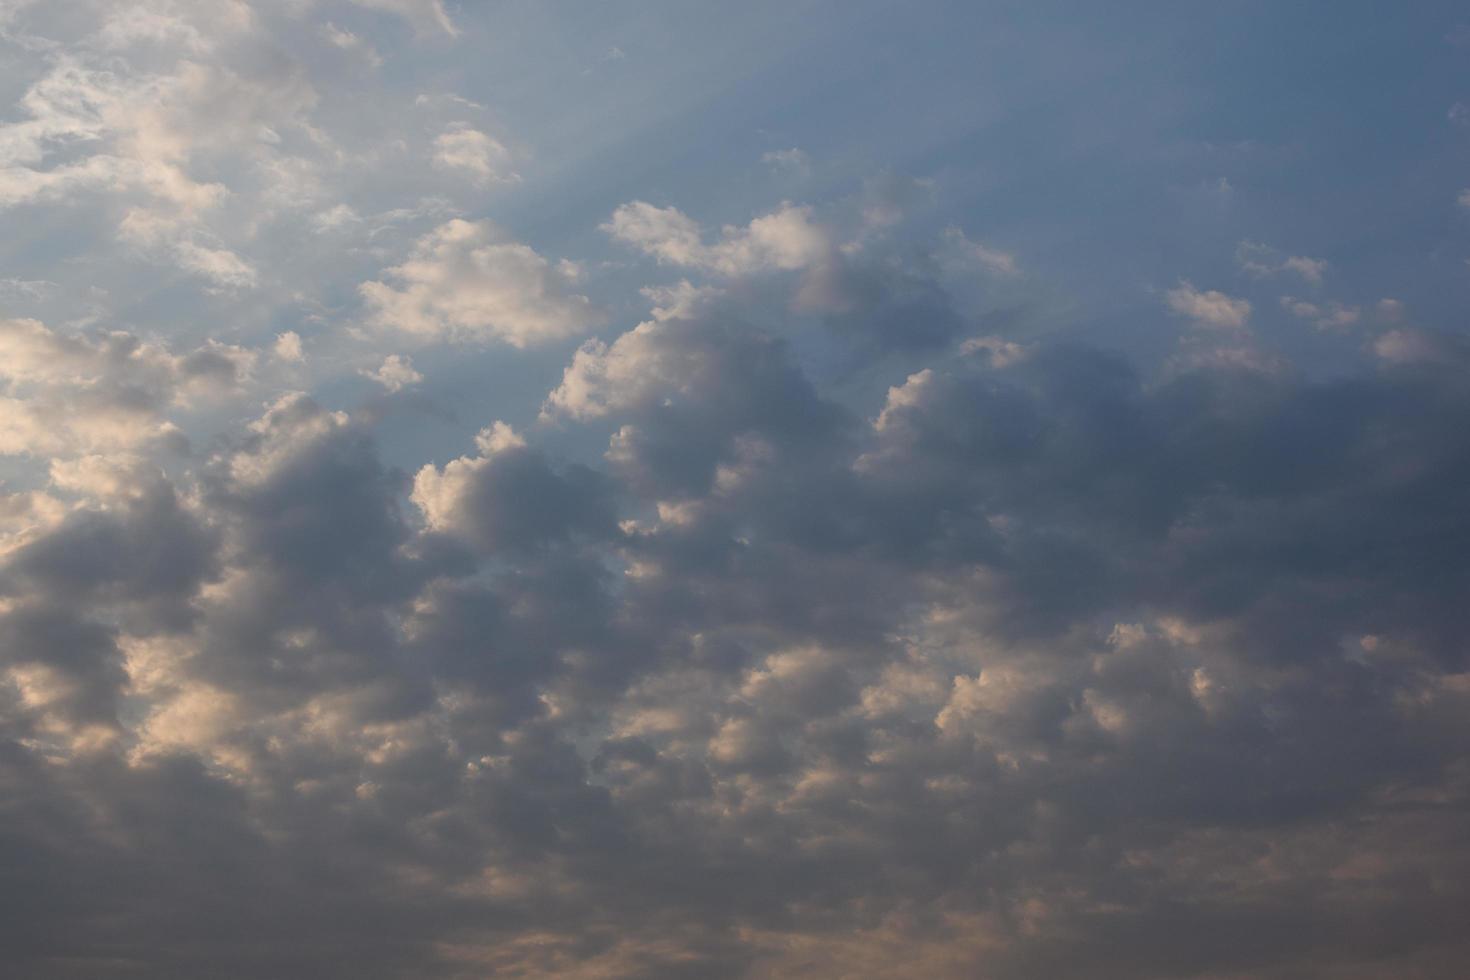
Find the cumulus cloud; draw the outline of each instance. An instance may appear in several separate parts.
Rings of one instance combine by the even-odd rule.
[[[1270,277],[1283,273],[1292,273],[1312,286],[1321,285],[1329,265],[1326,260],[1300,256],[1284,256],[1274,248],[1258,242],[1243,241],[1237,246],[1236,261],[1243,270],[1257,277]]]
[[[572,336],[601,322],[602,316],[587,297],[574,292],[574,282],[567,272],[525,245],[510,240],[493,223],[453,219],[418,240],[406,262],[384,271],[390,282],[375,279],[358,287],[375,323],[422,341],[447,341],[465,343],[503,342],[514,347],[526,347]]]
[[[971,241],[957,226],[945,229],[942,237],[948,262],[960,267],[968,266],[976,267],[1001,276],[1016,276],[1020,270],[1014,257],[1008,253]]]
[[[1319,330],[1328,330],[1341,329],[1353,326],[1362,318],[1361,310],[1356,307],[1350,307],[1334,302],[1324,305],[1284,295],[1280,301],[1283,308],[1296,317],[1312,321]]]
[[[1282,270],[1293,272],[1311,284],[1320,284],[1328,264],[1325,260],[1296,256],[1290,256],[1282,262]]]
[[[295,331],[288,331],[278,334],[272,348],[272,353],[279,360],[290,363],[299,363],[305,360],[304,346],[301,337]]]
[[[815,222],[811,208],[786,204],[772,213],[753,219],[746,227],[725,226],[718,241],[706,245],[700,225],[676,208],[660,208],[641,200],[620,206],[602,229],[614,238],[658,259],[662,263],[707,270],[733,277],[769,269],[796,270],[807,268],[830,257],[834,245],[828,232]]]
[[[211,342],[183,355],[120,330],[85,337],[60,333],[35,320],[0,320],[0,402],[6,409],[0,416],[0,455],[58,456],[137,447],[149,443],[176,441],[178,430],[169,418],[170,411],[241,388],[255,366],[256,354],[243,348]]]
[[[253,15],[245,5],[224,3],[197,7],[126,5],[112,8],[97,36],[52,60],[46,73],[33,80],[18,103],[22,118],[0,127],[0,207],[109,200],[120,240],[188,274],[233,291],[255,285],[258,272],[225,238],[245,239],[220,219],[232,197],[233,185],[260,189],[261,205],[308,196],[314,192],[314,170],[325,140],[309,121],[318,96],[300,69],[241,73],[210,54],[216,40],[252,39]],[[174,55],[152,71],[119,60],[114,52],[146,44]]]
[[[401,355],[389,355],[376,370],[363,369],[360,373],[374,381],[391,393],[400,391],[407,387],[415,385],[423,380],[423,375],[414,368],[411,358]]]
[[[1166,303],[1173,312],[1190,320],[1197,326],[1225,330],[1242,330],[1247,326],[1252,310],[1252,305],[1248,300],[1229,296],[1217,290],[1200,291],[1187,281],[1182,282],[1165,294]]]
[[[636,248],[660,262],[726,279],[753,281],[765,276],[798,275],[788,303],[794,311],[824,315],[835,328],[864,335],[878,346],[923,346],[952,331],[947,298],[929,270],[915,270],[910,262],[881,248],[882,232],[903,221],[912,197],[923,192],[923,181],[891,178],[869,184],[860,200],[847,202],[840,215],[823,219],[812,206],[786,203],[742,226],[728,225],[710,242],[701,226],[682,211],[637,201],[619,207],[601,229],[619,242]],[[947,265],[969,272],[977,266],[1006,277],[1017,272],[1013,257],[960,238],[947,237]]]
[[[1026,976],[1041,956],[1088,964],[1152,918],[1146,901],[1099,920],[1090,905],[1123,888],[1201,907],[1164,954],[1139,945],[1116,974],[1212,969],[1238,960],[1197,938],[1217,928],[1243,937],[1314,888],[1318,926],[1350,931],[1361,899],[1315,882],[1368,883],[1426,910],[1444,898],[1393,843],[1409,829],[1455,867],[1468,860],[1435,796],[1459,792],[1447,767],[1463,738],[1462,567],[1431,559],[1428,529],[1458,537],[1464,374],[1403,357],[1387,373],[1326,381],[1252,375],[1219,364],[1157,379],[1100,350],[983,337],[897,383],[868,427],[819,392],[782,343],[696,305],[579,352],[545,409],[560,424],[612,427],[607,470],[556,460],[503,421],[481,430],[471,453],[406,477],[385,466],[363,422],[289,394],[227,440],[185,493],[140,461],[81,459],[53,470],[53,491],[96,501],[71,514],[40,496],[5,503],[15,542],[0,558],[10,728],[78,781],[27,782],[8,826],[47,855],[50,880],[107,862],[128,877],[147,865],[129,837],[184,805],[198,826],[173,846],[251,858],[210,872],[232,888],[206,910],[185,903],[200,862],[132,904],[127,935],[148,945],[259,900],[291,910],[262,924],[280,943],[270,960],[241,959],[243,976],[328,966],[319,938],[358,943],[393,974],[477,970],[769,973],[798,971],[793,946],[898,972],[929,956],[938,975]],[[48,355],[13,358],[15,374],[77,376],[92,355],[26,329]],[[27,807],[85,811],[65,851],[48,848]],[[77,924],[72,950],[104,950],[120,936],[107,924]],[[1244,853],[1292,853],[1292,864],[1239,876]],[[1281,936],[1273,960],[1305,963],[1314,945]],[[275,879],[314,854],[334,869],[322,877]],[[47,963],[44,947],[19,946],[21,962]],[[289,924],[311,909],[311,942]],[[28,905],[31,923],[69,913]],[[1449,918],[1425,928],[1453,941]],[[496,924],[508,908],[535,921]],[[977,874],[1007,887],[974,889]]]
[[[1375,354],[1384,361],[1396,364],[1436,364],[1452,365],[1463,364],[1470,352],[1463,338],[1450,334],[1410,327],[1401,327],[1385,331],[1373,341],[1372,348]]]
[[[159,79],[132,79],[130,85],[77,59],[66,59],[31,87],[22,101],[30,119],[5,126],[5,167],[0,172],[0,203],[8,205],[64,196],[70,191],[125,183],[134,185],[186,215],[213,205],[225,190],[220,185],[193,181],[184,170],[190,141],[181,134],[194,110],[217,75],[199,65],[185,65],[176,76]],[[54,146],[72,140],[115,147],[117,152],[95,152],[76,162],[46,169],[40,166]]]
[[[436,165],[447,169],[463,171],[478,183],[515,182],[521,179],[511,168],[512,163],[510,151],[500,142],[482,132],[461,124],[446,131],[437,137],[434,144],[434,161]]]
[[[736,162],[797,140],[822,150],[833,185],[714,230],[690,216],[740,204],[748,188],[710,185],[651,105],[635,167],[593,120],[661,74],[643,44],[568,116],[535,85],[416,97],[413,79],[469,78],[455,32],[482,37],[484,10],[430,0],[0,3],[16,105],[0,132],[15,270],[0,299],[34,316],[0,319],[0,929],[7,973],[25,977],[405,977],[894,978],[1461,977],[1470,891],[1470,635],[1469,348],[1428,262],[1390,289],[1334,301],[1326,276],[1366,278],[1369,234],[1327,264],[1210,233],[1259,217],[1258,146],[1209,146],[1209,172],[1241,166],[1233,205],[1190,216],[1189,267],[1271,288],[1262,300],[1178,283],[1139,308],[1138,282],[1175,282],[1181,268],[1153,225],[1119,236],[1106,208],[1074,209],[1102,174],[1179,160],[1179,148],[1120,159],[1095,140],[1074,170],[1029,130],[1022,166],[961,154],[972,101],[928,103],[901,134],[878,100],[858,100],[873,137],[933,159],[934,180],[862,172],[817,129],[732,145]],[[452,122],[479,110],[536,119],[541,192],[502,180],[495,199],[536,248],[434,195],[514,172],[487,126]],[[586,50],[547,60],[539,12],[498,52],[506,70],[586,64]],[[1026,230],[1025,263],[992,239],[987,214]],[[672,172],[689,211],[621,200],[662,193]],[[943,47],[929,46],[923,80],[945,79]],[[429,369],[417,343],[461,344]],[[809,161],[780,150],[764,164],[794,174]]]
[[[613,524],[610,502],[598,477],[582,466],[558,474],[506,424],[498,421],[475,438],[480,455],[453,460],[441,470],[428,464],[415,477],[411,499],[419,507],[430,530],[456,535],[487,551],[524,548],[554,540],[576,532],[607,533]]]
[[[842,425],[842,412],[819,397],[792,359],[785,343],[712,313],[644,322],[609,345],[594,340],[578,350],[542,409],[542,419],[613,420],[619,424],[608,444],[607,459],[641,490],[670,498],[737,485],[749,471],[777,467],[787,453],[795,457],[820,451],[824,437],[834,437]]]

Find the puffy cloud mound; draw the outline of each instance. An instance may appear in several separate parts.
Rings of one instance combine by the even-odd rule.
[[[501,342],[520,348],[572,336],[602,321],[602,316],[586,296],[572,292],[573,277],[525,245],[510,241],[491,223],[453,219],[418,240],[408,261],[385,271],[397,286],[376,279],[362,284],[359,290],[378,324],[422,341]]]
[[[578,533],[607,535],[615,524],[607,487],[595,472],[579,465],[559,474],[504,423],[499,421],[476,437],[481,455],[456,459],[440,470],[431,464],[421,469],[415,478],[411,499],[421,510],[428,528],[436,532],[451,535],[487,552],[531,548]]]
[[[0,567],[0,770],[10,795],[3,822],[25,902],[5,926],[11,959],[32,976],[116,973],[115,961],[186,976],[228,955],[235,975],[800,975],[813,956],[874,979],[925,968],[937,976],[1294,974],[1372,959],[1447,977],[1464,950],[1457,915],[1466,895],[1470,668],[1463,646],[1470,532],[1462,504],[1470,389],[1460,365],[1385,333],[1380,361],[1336,380],[1215,363],[1148,373],[1127,358],[1087,346],[980,337],[897,379],[868,419],[813,380],[791,345],[713,307],[683,303],[613,340],[578,350],[544,405],[544,423],[606,436],[602,465],[563,461],[502,421],[481,430],[472,453],[409,476],[384,463],[370,422],[291,393],[172,473],[137,453],[57,459],[45,490],[6,497]],[[10,328],[12,383],[92,388],[136,370],[187,388],[190,355],[62,336],[24,323]],[[228,938],[248,915],[270,946]]]
[[[1243,329],[1248,323],[1252,310],[1252,305],[1248,300],[1229,296],[1217,290],[1200,291],[1186,281],[1166,293],[1166,302],[1171,310],[1202,327],[1235,330]]]
[[[249,378],[256,361],[255,352],[213,341],[183,355],[124,331],[111,331],[90,336],[61,333],[36,320],[0,320],[0,454],[57,457],[137,448],[151,443],[177,441],[178,431],[168,418],[171,412],[239,388]]]
[[[740,275],[768,268],[792,270],[806,268],[825,259],[835,246],[828,231],[813,222],[811,209],[787,204],[773,213],[756,218],[745,228],[726,227],[716,244],[704,244],[699,224],[675,208],[660,208],[640,200],[619,207],[603,228],[608,234],[657,258],[661,262],[712,270],[727,275]]]

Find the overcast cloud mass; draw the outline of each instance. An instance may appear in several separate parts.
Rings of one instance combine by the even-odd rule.
[[[380,978],[1461,980],[1470,957],[1470,14],[1461,3],[913,0],[0,0],[0,975],[17,980]]]

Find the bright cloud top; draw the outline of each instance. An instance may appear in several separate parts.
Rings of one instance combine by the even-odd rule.
[[[576,268],[563,263],[556,266],[527,246],[507,239],[492,223],[454,219],[419,239],[405,262],[384,271],[391,284],[375,279],[358,287],[376,322],[423,342],[444,341],[470,343],[500,341],[515,347],[527,347],[577,334],[600,322],[602,316],[586,296],[575,293]]]

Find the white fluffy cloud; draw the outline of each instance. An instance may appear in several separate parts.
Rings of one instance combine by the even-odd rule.
[[[426,465],[416,475],[410,500],[420,509],[428,526],[437,531],[449,531],[467,522],[463,512],[468,503],[471,484],[479,472],[489,466],[496,455],[512,450],[526,448],[525,440],[504,422],[498,421],[477,433],[475,441],[480,455],[453,460],[441,470],[433,465]]]
[[[250,376],[257,359],[253,351],[212,342],[183,355],[120,330],[89,336],[62,334],[35,320],[0,320],[0,406],[0,455],[60,456],[129,449],[160,440],[176,440],[178,429],[168,418],[171,410],[237,390]]]
[[[282,210],[317,195],[320,170],[330,162],[335,149],[310,118],[318,98],[302,67],[283,60],[260,34],[257,13],[246,3],[223,0],[201,4],[137,3],[105,5],[99,29],[56,54],[18,100],[17,120],[0,126],[0,208],[40,204],[101,206],[124,246],[222,291],[238,291],[258,284],[258,271],[247,252],[255,233],[236,208],[247,197],[250,223],[257,227]]]
[[[397,354],[386,357],[380,366],[373,370],[363,369],[360,373],[374,381],[391,393],[417,384],[423,380],[423,375],[414,368],[411,358]]]
[[[663,263],[706,270],[729,276],[740,276],[771,269],[800,270],[830,260],[835,246],[830,231],[815,222],[811,208],[788,204],[741,227],[726,226],[715,243],[705,244],[700,226],[676,208],[660,208],[641,200],[620,206],[602,229],[617,240],[635,247]]]
[[[517,182],[521,178],[512,168],[512,154],[501,142],[482,132],[461,124],[453,127],[438,136],[434,144],[434,161],[437,166],[462,172],[478,183]]]
[[[300,363],[305,360],[305,356],[302,338],[295,331],[286,331],[277,335],[272,348],[272,353],[278,360],[289,363]]]
[[[515,347],[526,347],[576,335],[603,321],[602,316],[587,297],[575,292],[572,277],[527,246],[510,240],[489,221],[471,222],[455,218],[419,239],[407,261],[384,271],[390,282],[372,280],[358,287],[376,323],[423,341],[450,341],[468,343],[503,342]]]

